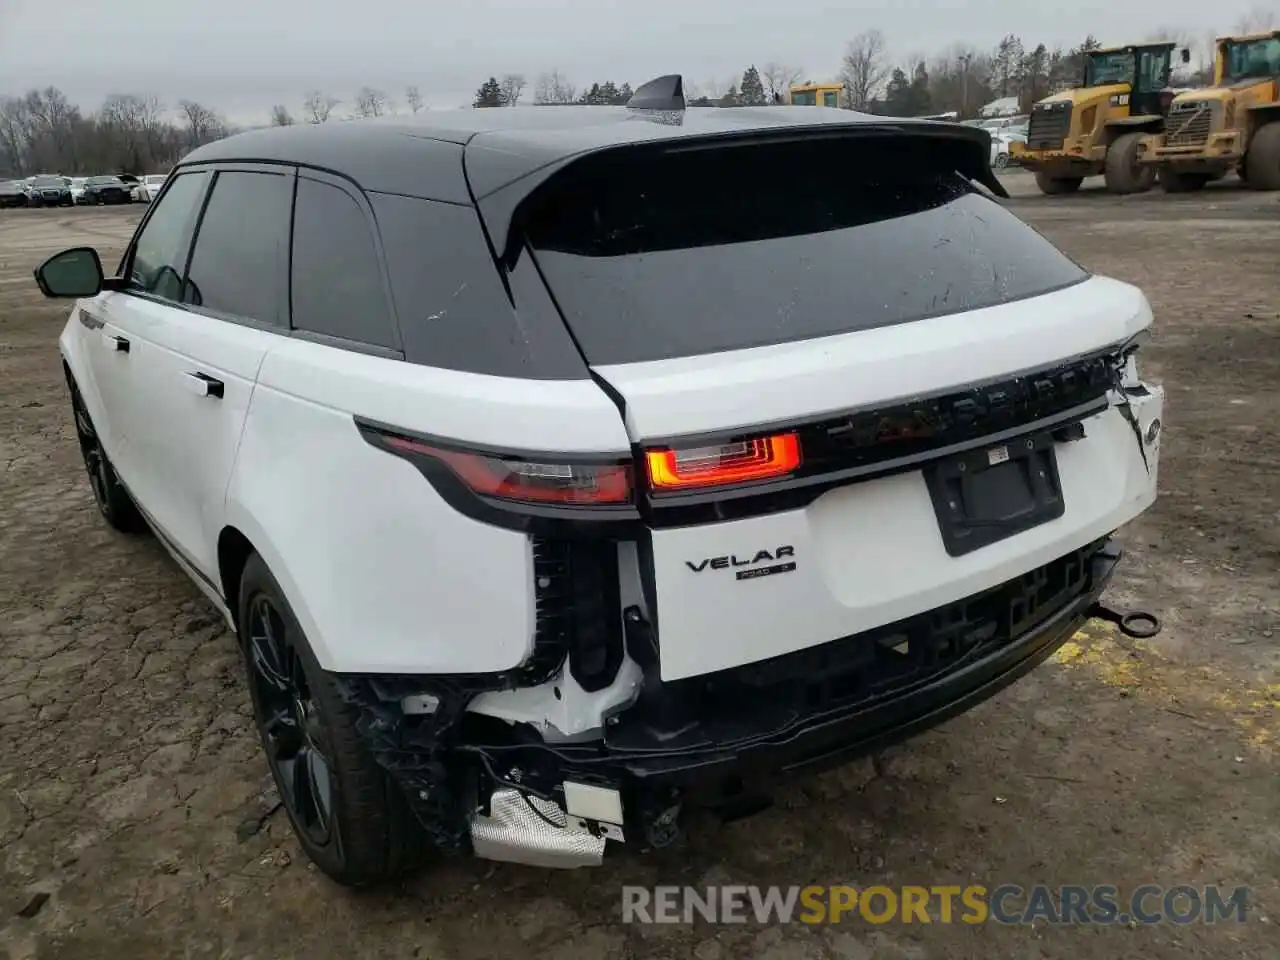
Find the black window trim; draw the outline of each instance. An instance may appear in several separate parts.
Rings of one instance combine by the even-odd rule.
[[[302,329],[276,332],[286,333],[297,340],[387,359],[404,361],[405,357],[403,351],[378,345]]]
[[[292,314],[294,237],[293,224],[296,217],[296,203],[297,189],[295,183],[295,202],[291,216],[289,256],[289,279],[290,331],[304,339],[375,355],[391,354],[397,359],[404,360],[404,343],[399,316],[390,280],[389,266],[383,245],[381,228],[373,208],[363,189],[351,179],[320,168],[301,164],[297,169],[297,177],[339,189],[352,199],[364,216],[374,247],[375,257],[381,277],[384,301],[395,342],[391,347],[298,329],[293,324]]]

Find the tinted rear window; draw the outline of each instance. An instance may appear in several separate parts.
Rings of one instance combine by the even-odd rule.
[[[603,364],[656,360],[822,337],[987,307],[1040,294],[1081,281],[1088,275],[1033,230],[954,172],[944,143],[934,146],[864,138],[860,141],[797,142],[617,158],[598,154],[552,181],[526,216],[527,238],[588,362]]]

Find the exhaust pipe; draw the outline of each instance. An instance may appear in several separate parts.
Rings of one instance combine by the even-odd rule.
[[[566,869],[601,865],[606,838],[570,826],[565,812],[555,803],[524,794],[515,789],[504,787],[494,790],[490,800],[488,816],[474,814],[470,823],[470,837],[475,855],[482,858],[539,867]]]

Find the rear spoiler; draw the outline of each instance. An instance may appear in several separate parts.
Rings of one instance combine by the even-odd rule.
[[[804,140],[814,141],[869,137],[901,138],[917,142],[915,148],[926,153],[940,143],[958,142],[967,145],[956,172],[1002,199],[1010,195],[993,173],[990,163],[991,136],[988,131],[951,122],[919,119],[870,118],[850,113],[850,120],[789,124],[743,130],[719,131],[706,134],[677,133],[681,124],[672,120],[684,112],[683,84],[679,75],[668,75],[641,86],[628,103],[628,112],[663,126],[676,128],[669,137],[661,135],[634,142],[612,143],[571,153],[545,164],[477,198],[477,204],[498,257],[511,263],[519,252],[511,232],[521,210],[543,186],[586,158],[639,150],[677,152]]]

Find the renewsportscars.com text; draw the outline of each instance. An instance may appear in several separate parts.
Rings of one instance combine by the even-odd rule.
[[[1115,885],[1022,886],[1007,884],[989,887],[981,885],[877,886],[862,888],[847,885],[771,887],[729,885],[703,888],[672,886],[622,888],[622,921],[630,923],[688,924],[697,921],[715,923],[806,924],[863,923],[980,924],[994,921],[1003,924],[1131,924],[1245,922],[1249,890],[1244,887],[1142,885],[1123,895]]]

